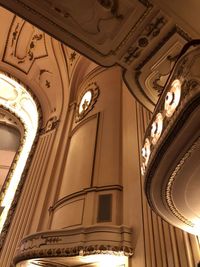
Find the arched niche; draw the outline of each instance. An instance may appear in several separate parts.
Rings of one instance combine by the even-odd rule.
[[[3,181],[0,191],[0,209],[0,250],[9,227],[17,200],[16,193],[25,169],[26,163],[32,150],[33,144],[36,138],[40,122],[40,114],[37,102],[28,90],[16,80],[8,75],[0,72],[0,138],[3,137],[4,141],[0,140],[0,153],[4,151],[4,157],[6,156],[5,151],[12,151],[12,158],[10,154],[10,167]]]
[[[10,168],[14,159],[15,155],[19,148],[20,144],[20,137],[21,135],[19,130],[13,125],[5,124],[6,123],[0,121],[0,192],[6,182],[6,178],[8,174]],[[0,213],[0,215],[3,210],[1,206]],[[1,114],[0,112],[1,116],[5,116],[2,112]]]

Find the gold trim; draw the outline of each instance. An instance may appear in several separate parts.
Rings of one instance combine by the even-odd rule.
[[[12,79],[24,88],[31,96],[35,103],[38,114],[38,126],[35,138],[33,141],[31,149],[22,173],[21,176],[18,186],[15,192],[14,198],[13,198],[11,206],[8,212],[7,217],[0,234],[0,253],[4,243],[5,242],[6,236],[9,230],[10,225],[15,212],[15,209],[19,200],[23,186],[25,182],[26,176],[33,156],[36,149],[36,147],[39,137],[40,131],[42,124],[42,110],[39,102],[37,98],[28,86],[24,85],[20,80],[14,77],[10,74],[6,72],[1,72],[5,75]],[[24,125],[20,118],[19,118],[17,114],[16,114],[8,108],[0,104],[0,108],[7,111],[8,112],[17,118],[22,125],[24,129],[24,134],[22,138],[21,139],[21,143],[19,148],[16,154],[7,176],[7,179],[10,179],[15,165],[17,161],[22,148],[26,133]],[[6,189],[9,185],[9,180],[7,180],[4,186],[5,186]],[[1,192],[1,194],[4,189],[4,187],[3,187]],[[0,197],[0,202],[2,201]]]
[[[8,64],[13,67],[26,74],[30,74],[29,73],[35,61],[42,58],[47,57],[48,57],[48,54],[46,42],[45,35],[44,31],[37,28],[38,27],[33,26],[35,30],[41,31],[42,38],[44,39],[45,54],[41,56],[35,57],[33,52],[31,51],[35,45],[33,44],[29,47],[29,51],[27,51],[25,58],[28,56],[30,56],[29,61],[31,61],[30,67],[26,69],[28,70],[24,70],[20,64],[24,63],[21,60],[21,59],[16,56],[16,48],[22,29],[26,23],[29,23],[26,20],[22,19],[21,20],[21,24],[18,22],[15,28],[13,29],[17,21],[20,17],[15,15],[13,18],[9,28],[9,31],[7,37],[6,43],[4,49],[2,60],[3,62]],[[12,39],[11,42],[11,48],[14,44],[15,47],[13,49],[13,57],[15,57],[18,61],[16,64],[11,61],[7,58],[6,57],[7,52],[10,39]],[[32,39],[33,39],[34,35],[33,33],[32,35]],[[34,40],[31,40],[32,43]],[[17,28],[20,27],[20,29]]]
[[[98,254],[105,254],[131,256],[133,255],[133,251],[131,239],[132,235],[132,229],[128,227],[123,225],[117,226],[101,226],[81,227],[73,229],[62,230],[58,230],[36,233],[28,236],[21,240],[15,255],[14,260],[14,265],[24,260],[47,258],[61,257],[82,256]],[[98,235],[100,232],[102,236],[102,240],[98,242]],[[71,243],[71,238],[73,238],[75,242]],[[92,235],[92,242],[90,239]],[[88,235],[90,237],[88,240]]]
[[[45,22],[54,27],[60,32],[58,33],[64,33],[64,35],[69,36],[75,40],[81,42],[84,47],[86,47],[86,49],[90,49],[90,51],[94,51],[98,53],[100,56],[105,58],[113,54],[113,50],[108,51],[107,55],[103,53],[98,50],[86,42],[82,40],[74,34],[70,32],[65,28],[64,27],[57,24],[46,16],[36,10],[21,0],[13,0],[11,1],[20,6],[20,10],[26,10],[30,15],[30,12],[32,16],[36,16],[40,18]],[[131,27],[125,38],[121,41],[116,49],[117,50],[119,50],[127,41],[130,37],[134,31],[136,26],[137,26],[142,22],[144,21],[144,17],[145,19],[151,11],[153,7],[153,4],[148,0],[138,0],[145,8],[144,12],[143,12],[138,20],[134,25],[135,26]],[[62,42],[66,43],[66,40],[61,39],[60,37],[56,36],[51,32],[46,29],[45,29],[48,34],[54,37]],[[4,3],[3,6],[12,12],[14,11],[8,5]],[[33,21],[28,20],[29,16],[24,16],[22,17],[26,17],[25,20],[30,22],[32,25]],[[38,23],[36,19],[34,24],[35,26],[40,28]],[[21,12],[17,12],[21,18],[22,15]],[[77,46],[75,51],[80,51]],[[83,50],[82,53],[83,55]]]
[[[95,103],[96,103],[100,93],[99,87],[96,82],[93,82],[89,84],[88,85],[84,91],[81,94],[78,101],[78,105],[76,107],[75,121],[76,123],[82,120],[94,107]],[[79,110],[80,104],[82,100],[82,99],[87,92],[88,92],[90,91],[92,95],[91,98],[90,102],[87,108],[80,113]]]
[[[180,220],[184,223],[194,228],[195,224],[183,216],[176,206],[173,200],[172,193],[173,186],[175,181],[175,177],[176,177],[183,166],[184,164],[188,159],[194,151],[196,149],[199,147],[200,147],[200,136],[197,140],[191,147],[179,162],[178,164],[172,173],[168,181],[165,192],[165,196],[167,204],[171,212]]]

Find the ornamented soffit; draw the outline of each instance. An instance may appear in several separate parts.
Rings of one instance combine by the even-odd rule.
[[[187,0],[181,1],[181,10],[176,7],[180,4],[180,0],[172,1],[176,3],[166,3],[162,1],[134,0],[110,0],[106,1],[100,0],[86,0],[62,1],[46,0],[42,1],[36,0],[0,0],[1,5],[16,13],[64,43],[101,65],[106,66],[111,66],[116,64],[122,66],[124,80],[133,95],[145,106],[152,111],[156,103],[171,69],[175,59],[183,44],[192,38],[196,37],[200,31],[197,24],[192,21],[196,13],[188,17],[187,6]],[[190,1],[190,5],[189,10],[197,9],[195,1]]]

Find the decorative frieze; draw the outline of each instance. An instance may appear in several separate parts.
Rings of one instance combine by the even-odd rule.
[[[134,45],[130,46],[127,51],[122,60],[123,62],[129,65],[134,61],[134,59],[138,58],[142,52],[143,49],[147,46],[148,46],[152,39],[153,39],[159,35],[161,33],[160,32],[167,22],[167,20],[163,15],[159,15],[151,21],[152,22],[148,24],[137,39],[137,41],[134,41]]]
[[[60,230],[55,231],[38,233],[29,236],[23,239],[19,245],[18,250],[14,259],[14,264],[18,263],[25,260],[38,258],[36,259],[51,257],[51,258],[58,257],[64,257],[81,256],[101,254],[116,255],[133,256],[133,250],[131,242],[132,238],[132,233],[131,229],[125,226],[92,226],[87,228],[82,227],[71,230]],[[101,240],[99,240],[99,234],[101,234]]]

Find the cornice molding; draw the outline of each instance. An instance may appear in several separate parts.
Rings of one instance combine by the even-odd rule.
[[[106,186],[94,187],[86,188],[82,190],[69,195],[62,198],[57,201],[50,209],[51,212],[61,205],[66,202],[70,200],[87,194],[91,192],[95,192],[110,191],[123,191],[123,187],[120,185],[108,185]]]
[[[132,233],[131,229],[125,226],[102,226],[96,225],[89,227],[83,227],[70,230],[56,230],[48,232],[42,232],[31,235],[26,237],[21,241],[19,245],[18,250],[14,259],[14,264],[24,260],[39,258],[60,257],[82,256],[98,254],[105,254],[116,255],[133,256],[133,250],[131,241],[132,239]],[[101,233],[101,240],[99,240],[99,233]]]

